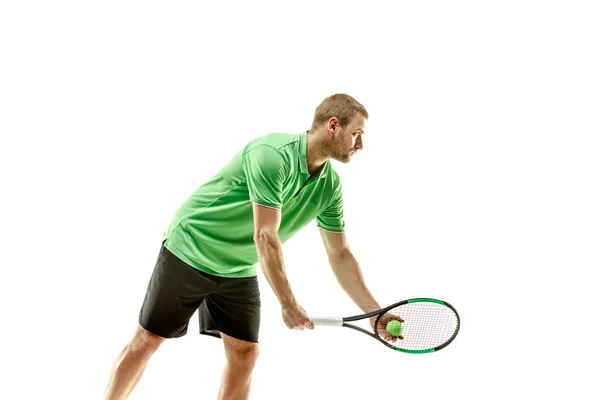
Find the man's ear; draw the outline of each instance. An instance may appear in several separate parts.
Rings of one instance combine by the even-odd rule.
[[[327,126],[329,134],[333,134],[337,131],[336,130],[340,128],[339,123],[339,121],[337,117],[331,117],[328,122],[328,126]]]

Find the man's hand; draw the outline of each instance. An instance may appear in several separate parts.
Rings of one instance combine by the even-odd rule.
[[[402,336],[394,337],[386,331],[386,327],[389,321],[396,320],[402,323],[405,322],[401,318],[395,315],[389,313],[385,313],[380,319],[378,325],[375,330],[380,337],[387,341],[392,341],[398,338],[402,340],[403,338]],[[378,317],[376,316],[370,318],[370,322],[372,327],[374,327],[375,321]]]
[[[314,325],[304,310],[299,304],[295,303],[289,306],[282,307],[282,316],[285,323],[288,328],[291,329],[303,330],[303,329],[307,328],[311,330],[314,328]]]

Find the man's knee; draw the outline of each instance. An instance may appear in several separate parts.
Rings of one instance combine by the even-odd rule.
[[[128,353],[135,354],[142,357],[148,357],[152,355],[159,347],[165,340],[165,338],[161,337],[146,330],[140,326],[138,326],[135,333],[133,337],[126,347],[126,350]]]
[[[258,343],[248,342],[236,339],[223,335],[223,338],[225,346],[227,360],[230,365],[234,367],[245,368],[253,368],[259,356],[259,347]]]

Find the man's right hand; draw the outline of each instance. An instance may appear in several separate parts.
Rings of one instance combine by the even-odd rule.
[[[285,325],[290,329],[302,330],[306,328],[312,330],[314,327],[314,325],[304,310],[299,304],[295,303],[289,306],[282,307],[282,315]]]

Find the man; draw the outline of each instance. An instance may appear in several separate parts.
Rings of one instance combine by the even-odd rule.
[[[341,286],[362,311],[369,312],[381,308],[366,287],[359,265],[349,249],[344,233],[343,202],[340,178],[330,163],[330,158],[346,163],[363,147],[362,140],[368,115],[366,109],[352,97],[344,94],[336,94],[327,98],[317,107],[311,129],[296,135],[276,133],[254,139],[219,172],[186,200],[177,212],[168,229],[141,308],[137,330],[116,361],[106,389],[105,399],[126,399],[140,379],[149,359],[165,339],[186,335],[189,319],[198,309],[200,333],[222,338],[227,362],[224,370],[218,399],[223,400],[239,400],[249,398],[252,372],[258,355],[258,336],[260,317],[260,299],[256,266],[259,262],[265,277],[281,304],[283,322],[291,329],[313,329],[314,325],[295,298],[285,273],[282,244],[311,221],[316,220],[332,268]]]

